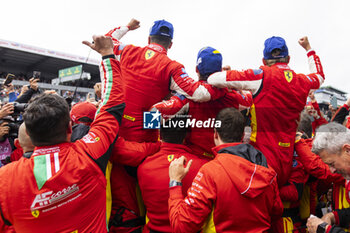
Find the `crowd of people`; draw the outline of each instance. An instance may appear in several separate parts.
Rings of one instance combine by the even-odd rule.
[[[307,52],[310,74],[296,74],[288,65],[290,58],[287,44],[283,38],[274,36],[266,40],[263,55],[263,65],[258,68],[238,71],[222,65],[222,54],[213,47],[204,47],[198,53],[196,65],[198,82],[188,76],[183,65],[169,58],[166,52],[171,48],[174,30],[172,24],[164,20],[156,20],[150,30],[147,47],[122,44],[121,39],[126,33],[140,27],[139,21],[132,19],[127,26],[116,27],[103,36],[93,36],[93,42],[83,41],[85,45],[101,54],[101,82],[94,85],[96,97],[73,105],[53,91],[39,93],[36,79],[29,79],[30,86],[19,95],[13,96],[15,102],[4,104],[0,111],[0,232],[120,232],[124,233],[195,232],[283,232],[338,233],[350,230],[350,187],[347,180],[350,176],[350,122],[346,119],[349,113],[350,99],[327,117],[321,111],[314,94],[324,81],[325,77],[320,59],[311,47],[307,37],[299,38],[299,44]],[[147,114],[151,115],[146,125]]]

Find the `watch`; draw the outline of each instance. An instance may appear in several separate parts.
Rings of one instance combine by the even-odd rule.
[[[329,225],[325,222],[322,223],[317,226],[317,230],[316,233],[325,233],[326,231],[326,227]]]
[[[182,182],[174,181],[176,180],[171,180],[169,183],[169,188],[177,186],[182,186]]]

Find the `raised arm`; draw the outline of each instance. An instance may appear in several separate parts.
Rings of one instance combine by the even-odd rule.
[[[314,50],[311,47],[309,42],[308,37],[301,37],[298,42],[305,49],[307,53],[309,66],[310,72],[307,76],[310,82],[310,89],[318,89],[323,83],[325,79],[322,66],[320,59],[316,54]]]
[[[128,26],[123,26],[117,27],[111,30],[107,33],[106,32],[105,36],[112,38],[114,46],[114,52],[116,55],[120,55],[123,48],[121,45],[120,39],[129,31],[134,30],[140,27],[140,22],[134,18],[130,20],[130,22],[126,25]]]
[[[91,126],[89,133],[80,140],[76,141],[75,144],[79,147],[83,148],[91,159],[93,159],[104,173],[115,142],[118,136],[119,127],[125,106],[122,88],[119,62],[114,58],[113,49],[113,43],[111,38],[103,36],[93,36],[94,42],[93,44],[87,41],[82,42],[98,52],[102,55],[102,60],[100,69],[101,73],[102,93],[101,99],[102,103],[96,113],[96,117]]]

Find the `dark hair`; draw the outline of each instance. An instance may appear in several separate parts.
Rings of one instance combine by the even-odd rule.
[[[165,125],[161,124],[160,132],[160,136],[163,142],[178,144],[183,144],[183,142],[185,138],[188,131],[188,128],[186,127],[187,117],[174,117],[164,124]],[[180,127],[181,123],[184,127]],[[171,124],[169,124],[169,121],[171,121]],[[179,122],[184,122],[182,123]],[[166,125],[167,127],[164,126]]]
[[[312,122],[308,114],[305,110],[301,113],[300,117],[300,121],[298,127],[298,131],[303,133],[303,136],[301,136],[305,139],[308,138],[312,138],[312,133],[313,131],[312,126]]]
[[[216,128],[221,140],[225,143],[237,142],[241,142],[243,136],[245,124],[245,120],[243,116],[237,109],[233,108],[226,108],[224,109],[223,109],[218,113],[216,117],[216,121],[220,121],[221,122],[221,126]]]
[[[289,56],[287,56],[285,57],[273,59],[269,59],[265,60],[267,65],[272,65],[278,63],[288,63],[289,61]],[[281,51],[280,49],[274,49],[273,51],[272,49],[271,55],[274,57],[276,57],[280,55]]]
[[[65,99],[55,94],[42,94],[44,95],[37,96],[30,104],[27,108],[23,116],[26,128],[27,131],[33,143],[33,145],[38,146],[52,145],[60,143],[65,142],[67,138],[67,130],[69,126],[70,117],[69,114],[69,108],[67,103]]]
[[[162,46],[166,49],[168,49],[170,47],[172,40],[170,37],[158,35],[154,35],[150,36],[150,42],[153,43],[158,44]]]

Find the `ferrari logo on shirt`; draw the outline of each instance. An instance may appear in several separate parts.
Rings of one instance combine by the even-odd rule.
[[[78,230],[74,230],[76,231],[72,231],[71,233],[78,233]]]
[[[174,155],[172,154],[170,155],[168,155],[168,161],[170,162],[174,159]]]
[[[290,83],[292,81],[293,77],[293,73],[291,71],[287,70],[285,70],[284,73],[286,80]]]
[[[147,50],[145,54],[145,59],[147,60],[151,58],[155,55],[155,52],[152,50]]]
[[[38,218],[39,214],[40,214],[39,210],[34,210],[30,213],[32,213],[33,217]]]

